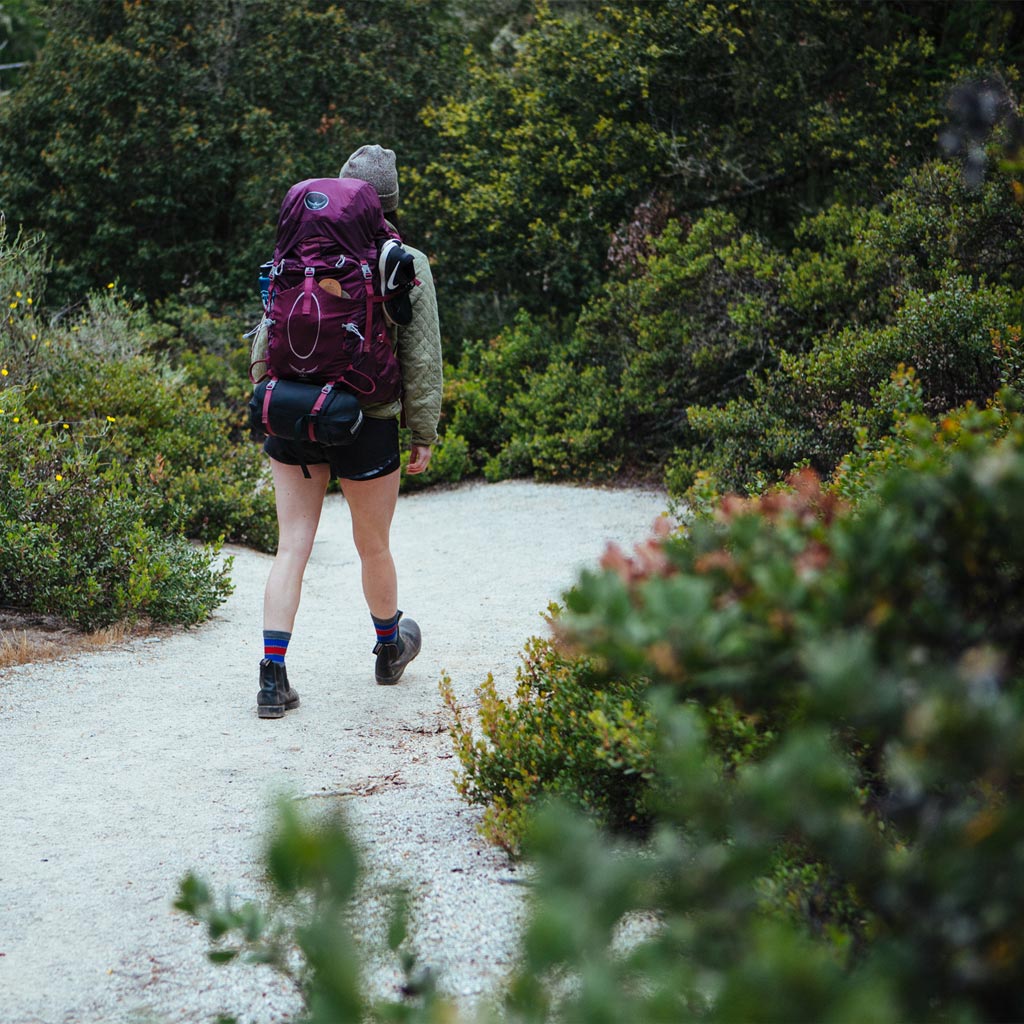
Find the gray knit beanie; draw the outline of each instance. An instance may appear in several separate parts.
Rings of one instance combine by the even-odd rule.
[[[397,208],[399,200],[399,190],[395,152],[377,145],[364,145],[351,154],[339,173],[339,177],[349,177],[363,180],[373,185],[378,193],[383,211],[390,212]]]

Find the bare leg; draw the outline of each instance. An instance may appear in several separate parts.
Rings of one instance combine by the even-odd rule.
[[[271,459],[279,529],[278,549],[266,586],[264,602],[264,629],[292,632],[300,599],[302,580],[317,530],[330,473],[326,465],[308,466],[311,479],[304,478],[301,467],[287,465]]]
[[[341,479],[340,483],[352,518],[353,539],[361,561],[363,591],[370,613],[378,618],[389,619],[397,613],[397,576],[389,545],[390,530],[399,492],[400,472],[397,470],[390,474],[370,480],[358,481]]]

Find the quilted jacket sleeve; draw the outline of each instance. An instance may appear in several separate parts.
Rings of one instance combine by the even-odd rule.
[[[412,433],[412,443],[422,445],[434,445],[438,440],[437,429],[440,417],[443,385],[441,341],[436,294],[429,262],[425,254],[406,244],[405,249],[414,255],[416,276],[421,283],[411,293],[412,319],[409,325],[399,329],[397,333],[397,355],[401,366],[404,391],[403,401],[405,420]]]

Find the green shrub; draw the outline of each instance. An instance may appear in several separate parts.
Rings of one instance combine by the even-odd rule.
[[[193,624],[205,620],[230,592],[230,559],[220,561],[216,548],[196,548],[183,537],[176,513],[157,488],[136,478],[118,461],[75,439],[62,421],[43,423],[33,414],[32,392],[0,386],[0,600],[4,606],[60,616],[88,630],[145,616],[154,621]]]
[[[638,274],[609,282],[581,314],[571,345],[576,367],[604,366],[621,392],[622,417],[629,435],[622,441],[628,454],[649,461],[662,458],[687,435],[685,408],[712,395],[721,402],[743,387],[746,372],[772,360],[770,348],[776,338],[783,347],[790,337],[789,315],[780,302],[780,277],[785,261],[762,238],[742,230],[735,215],[709,210],[691,225],[671,220],[661,235],[650,241],[650,253],[640,259]]]
[[[735,216],[711,211],[689,226],[673,220],[637,262],[634,274],[623,273],[608,283],[582,312],[574,327],[564,329],[521,312],[515,324],[489,342],[466,345],[458,366],[449,370],[445,401],[448,430],[466,439],[472,459],[490,480],[530,474],[542,479],[603,479],[627,470],[638,477],[657,474],[674,448],[693,440],[686,413],[688,405],[712,396],[719,402],[743,389],[746,372],[773,360],[772,339],[789,337],[789,315],[778,299],[784,259],[759,238],[741,230]]]
[[[1002,287],[977,288],[965,279],[955,277],[934,293],[910,292],[891,324],[877,328],[845,330],[822,341],[808,354],[779,354],[780,366],[756,381],[752,398],[739,398],[721,407],[693,407],[688,411],[691,426],[707,443],[706,463],[724,489],[749,490],[759,474],[777,479],[795,464],[806,460],[821,473],[832,473],[842,456],[852,448],[859,429],[864,427],[876,441],[891,425],[891,412],[879,399],[886,381],[906,365],[915,369],[924,410],[933,417],[971,400],[983,403],[993,395],[1000,383],[999,356],[992,342],[993,332],[1005,332],[1022,319],[1018,292]]]
[[[501,449],[484,464],[484,474],[489,480],[528,475],[541,480],[599,480],[614,476],[622,466],[622,416],[619,398],[605,371],[599,367],[577,368],[561,360],[551,362],[543,372],[531,375],[524,380],[522,389],[512,395],[502,409],[503,431],[508,435]]]
[[[65,422],[88,443],[129,465],[138,477],[155,483],[165,495],[167,509],[180,508],[175,514],[188,535],[201,540],[228,539],[268,550],[276,535],[272,495],[267,483],[265,461],[258,447],[247,440],[233,444],[231,436],[239,430],[241,413],[211,404],[205,392],[190,382],[184,370],[174,370],[144,355],[114,360],[98,358],[76,347],[74,361],[49,366],[34,395],[38,418]],[[154,525],[170,525],[159,520],[159,509]]]
[[[487,460],[497,454],[508,439],[509,431],[505,413],[505,405],[522,387],[524,382],[545,369],[557,348],[559,334],[551,323],[521,312],[513,324],[488,341],[479,340],[465,344],[458,366],[446,368],[444,404],[445,431],[463,438],[474,466],[481,469]]]
[[[230,412],[212,407],[201,390],[146,349],[160,344],[165,332],[148,314],[125,301],[114,284],[87,299],[78,310],[49,314],[43,298],[47,265],[46,251],[38,239],[8,239],[0,222],[0,293],[8,311],[0,325],[0,520],[4,534],[2,600],[8,606],[58,615],[87,628],[145,616],[157,621],[192,623],[204,620],[229,592],[228,563],[220,564],[216,549],[195,548],[185,536],[218,542],[223,535],[269,545],[274,515],[258,461],[230,445]]]
[[[784,272],[782,295],[794,313],[806,344],[848,328],[870,328],[890,322],[912,291],[927,293],[940,289],[949,278],[968,277],[982,285],[1021,285],[1019,211],[1005,181],[989,180],[980,189],[965,186],[960,167],[952,162],[930,161],[915,170],[881,202],[870,206],[833,205],[798,224],[793,235],[796,243]]]
[[[830,474],[862,426],[878,441],[891,422],[885,405],[875,408],[875,398],[901,362],[917,371],[926,411],[935,416],[968,400],[985,403],[999,385],[1001,357],[992,339],[1009,335],[1021,321],[1019,290],[1023,283],[1019,208],[1005,179],[968,189],[956,164],[933,161],[920,167],[878,206],[858,208],[837,205],[805,221],[796,229],[796,244],[780,273],[779,304],[788,311],[787,328],[793,336],[772,340],[773,356],[733,399],[717,393],[695,400],[687,412],[691,436],[681,439],[668,467],[674,495],[683,495],[703,471],[715,477],[719,490],[754,490],[781,479],[795,464],[808,463]]]
[[[30,415],[41,422],[59,422],[104,462],[118,460],[140,483],[141,488],[157,485],[165,501],[151,504],[148,523],[158,529],[183,530],[187,536],[204,541],[230,540],[270,551],[276,540],[276,520],[265,460],[244,429],[247,392],[238,345],[222,340],[227,324],[197,310],[176,312],[161,321],[126,300],[114,283],[87,298],[79,309],[56,317],[47,314],[42,296],[48,257],[40,241],[20,238],[10,243],[0,229],[0,296],[6,298],[7,323],[0,326],[0,353],[5,383],[30,386]],[[194,353],[188,346],[220,336],[219,350]],[[215,383],[220,400],[214,403],[197,379]],[[172,368],[170,358],[176,357],[180,366]]]
[[[547,865],[516,996],[530,1020],[547,1020],[553,996],[539,979],[557,968],[578,970],[579,985],[558,1010],[570,1020],[611,998],[606,1019],[752,1019],[1008,1020],[1021,1016],[1024,904],[1017,881],[1024,834],[1024,748],[1022,744],[1024,529],[1017,511],[1024,496],[1024,416],[1009,407],[962,415],[962,429],[915,435],[902,464],[880,470],[867,500],[851,512],[804,473],[789,491],[722,503],[717,519],[697,520],[686,535],[667,539],[644,559],[611,558],[604,574],[589,573],[569,596],[563,630],[616,678],[641,673],[655,684],[653,712],[660,738],[656,816],[662,824],[644,855],[610,854],[587,829],[548,819],[535,841]],[[714,708],[725,694],[756,723],[772,723],[773,738],[760,730],[753,756],[729,765],[715,736]],[[606,951],[614,927],[628,910],[660,910],[661,927],[625,959]],[[581,917],[567,936],[554,937],[569,908]]]
[[[455,786],[467,802],[485,807],[482,834],[512,853],[518,852],[531,807],[542,794],[557,794],[614,830],[640,831],[647,825],[646,788],[652,777],[652,739],[650,722],[643,708],[645,680],[625,681],[600,678],[590,660],[561,653],[550,643],[534,638],[525,647],[514,696],[507,701],[498,695],[491,675],[477,690],[479,738],[475,738],[467,711],[457,703],[449,677],[442,678],[441,693],[452,715],[453,743],[462,768]]]

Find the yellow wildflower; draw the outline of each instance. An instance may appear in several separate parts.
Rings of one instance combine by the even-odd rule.
[[[9,375],[9,372],[7,368],[2,368],[4,369],[0,370],[0,375],[4,376],[5,377]]]
[[[112,289],[116,286],[112,282],[107,284],[107,289]]]
[[[116,417],[111,416],[107,414],[106,420],[107,418],[107,422],[112,423],[116,422]]]
[[[20,423],[20,417],[18,416],[14,416],[13,418],[13,422],[16,423]]]
[[[26,299],[26,303],[31,306],[33,303],[33,299],[30,297]]]
[[[58,473],[57,473],[55,479],[59,482],[63,480],[63,478],[62,474]]]

